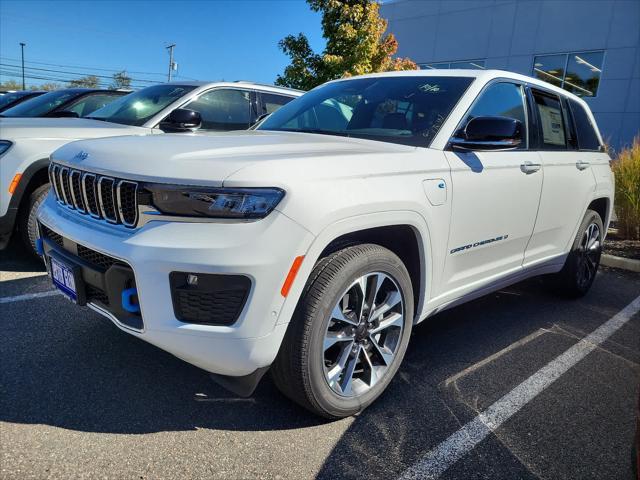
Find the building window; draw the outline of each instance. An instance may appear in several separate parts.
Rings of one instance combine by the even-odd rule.
[[[419,67],[424,70],[433,69],[485,69],[485,60],[468,60],[466,61],[443,62],[420,64],[419,63]]]
[[[538,56],[534,57],[533,76],[569,91],[578,96],[591,97],[596,97],[601,75],[604,53],[603,51],[573,53]]]

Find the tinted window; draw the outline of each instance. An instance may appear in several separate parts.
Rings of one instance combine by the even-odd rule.
[[[533,95],[535,100],[536,108],[540,122],[542,133],[543,146],[548,149],[566,149],[566,134],[561,105],[559,98],[554,95],[544,93],[534,90]]]
[[[137,126],[143,125],[154,116],[166,107],[192,91],[196,87],[168,84],[170,85],[161,85],[151,86],[125,96],[119,98],[90,114],[90,118],[128,125]]]
[[[533,75],[538,78],[569,91],[578,96],[584,96],[591,97],[596,95],[602,71],[604,52],[600,51],[537,56],[534,59]]]
[[[52,111],[59,106],[77,96],[80,92],[71,90],[60,90],[47,93],[42,95],[25,101],[13,107],[2,112],[2,116],[13,117],[36,117],[43,116]]]
[[[202,129],[227,131],[232,130],[240,130],[247,129],[251,123],[251,103],[249,91],[230,89],[216,89],[203,94],[195,100],[186,105],[185,108],[197,111],[202,115]]]
[[[512,118],[520,121],[524,129],[526,129],[526,117],[522,87],[511,83],[496,83],[491,85],[485,90],[481,94],[472,107],[463,124],[463,128],[473,118],[483,116],[496,116]],[[520,144],[519,148],[527,148],[526,141]]]
[[[569,100],[569,103],[574,123],[578,138],[578,142],[580,150],[600,150],[600,142],[594,128],[584,107],[574,100]]]
[[[81,117],[88,115],[110,103],[120,96],[116,94],[102,93],[97,93],[82,97],[82,98],[64,107],[64,111],[72,111],[76,113]]]
[[[22,98],[32,95],[39,95],[26,91],[20,91],[16,92],[10,92],[0,96],[0,108],[5,107],[13,103]]]
[[[268,93],[261,93],[262,103],[262,114],[271,114],[282,106],[290,102],[293,98],[291,97],[280,95]]]
[[[428,146],[455,105],[474,79],[467,77],[400,76],[364,78],[338,81],[323,85],[292,101],[268,117],[257,129],[262,130],[293,131],[362,138],[418,146]]]

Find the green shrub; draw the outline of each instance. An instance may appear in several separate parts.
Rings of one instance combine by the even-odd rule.
[[[612,163],[612,168],[614,172],[616,185],[615,200],[615,208],[617,219],[617,227],[621,236],[628,239],[640,240],[640,136],[637,136],[630,147],[621,151]]]

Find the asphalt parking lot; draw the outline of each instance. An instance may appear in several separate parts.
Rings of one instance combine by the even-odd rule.
[[[206,373],[116,328],[107,320],[56,295],[39,295],[52,289],[39,262],[26,260],[15,246],[0,254],[0,363],[1,367],[0,428],[2,478],[221,478],[325,479],[342,478],[396,478],[424,463],[432,451],[445,451],[439,462],[449,462],[441,478],[632,479],[632,451],[640,369],[640,314],[632,314],[608,337],[553,381],[547,366],[617,314],[640,295],[640,275],[602,268],[590,293],[579,301],[562,300],[547,293],[535,279],[440,314],[416,327],[404,364],[390,388],[373,406],[357,417],[329,423],[314,417],[281,396],[267,376],[251,399],[237,399],[210,381]],[[542,378],[548,385],[473,445],[455,452],[448,441],[464,427],[532,378]],[[460,456],[454,463],[447,455]]]

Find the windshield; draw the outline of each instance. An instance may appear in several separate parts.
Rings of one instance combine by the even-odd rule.
[[[26,91],[20,91],[18,92],[11,92],[0,96],[0,109],[8,105],[25,96],[33,94],[32,92]]]
[[[91,114],[88,118],[103,120],[116,123],[134,126],[141,126],[163,109],[197,87],[192,86],[170,85],[158,85],[145,88],[139,91],[120,98],[97,110]]]
[[[474,79],[469,77],[412,76],[366,78],[338,81],[317,88],[284,106],[269,116],[257,129],[262,130],[305,132],[363,138],[415,146],[428,146],[452,109]]]
[[[41,95],[23,102],[3,112],[2,115],[8,117],[39,117],[44,116],[63,104],[79,95],[78,90],[58,90]]]

